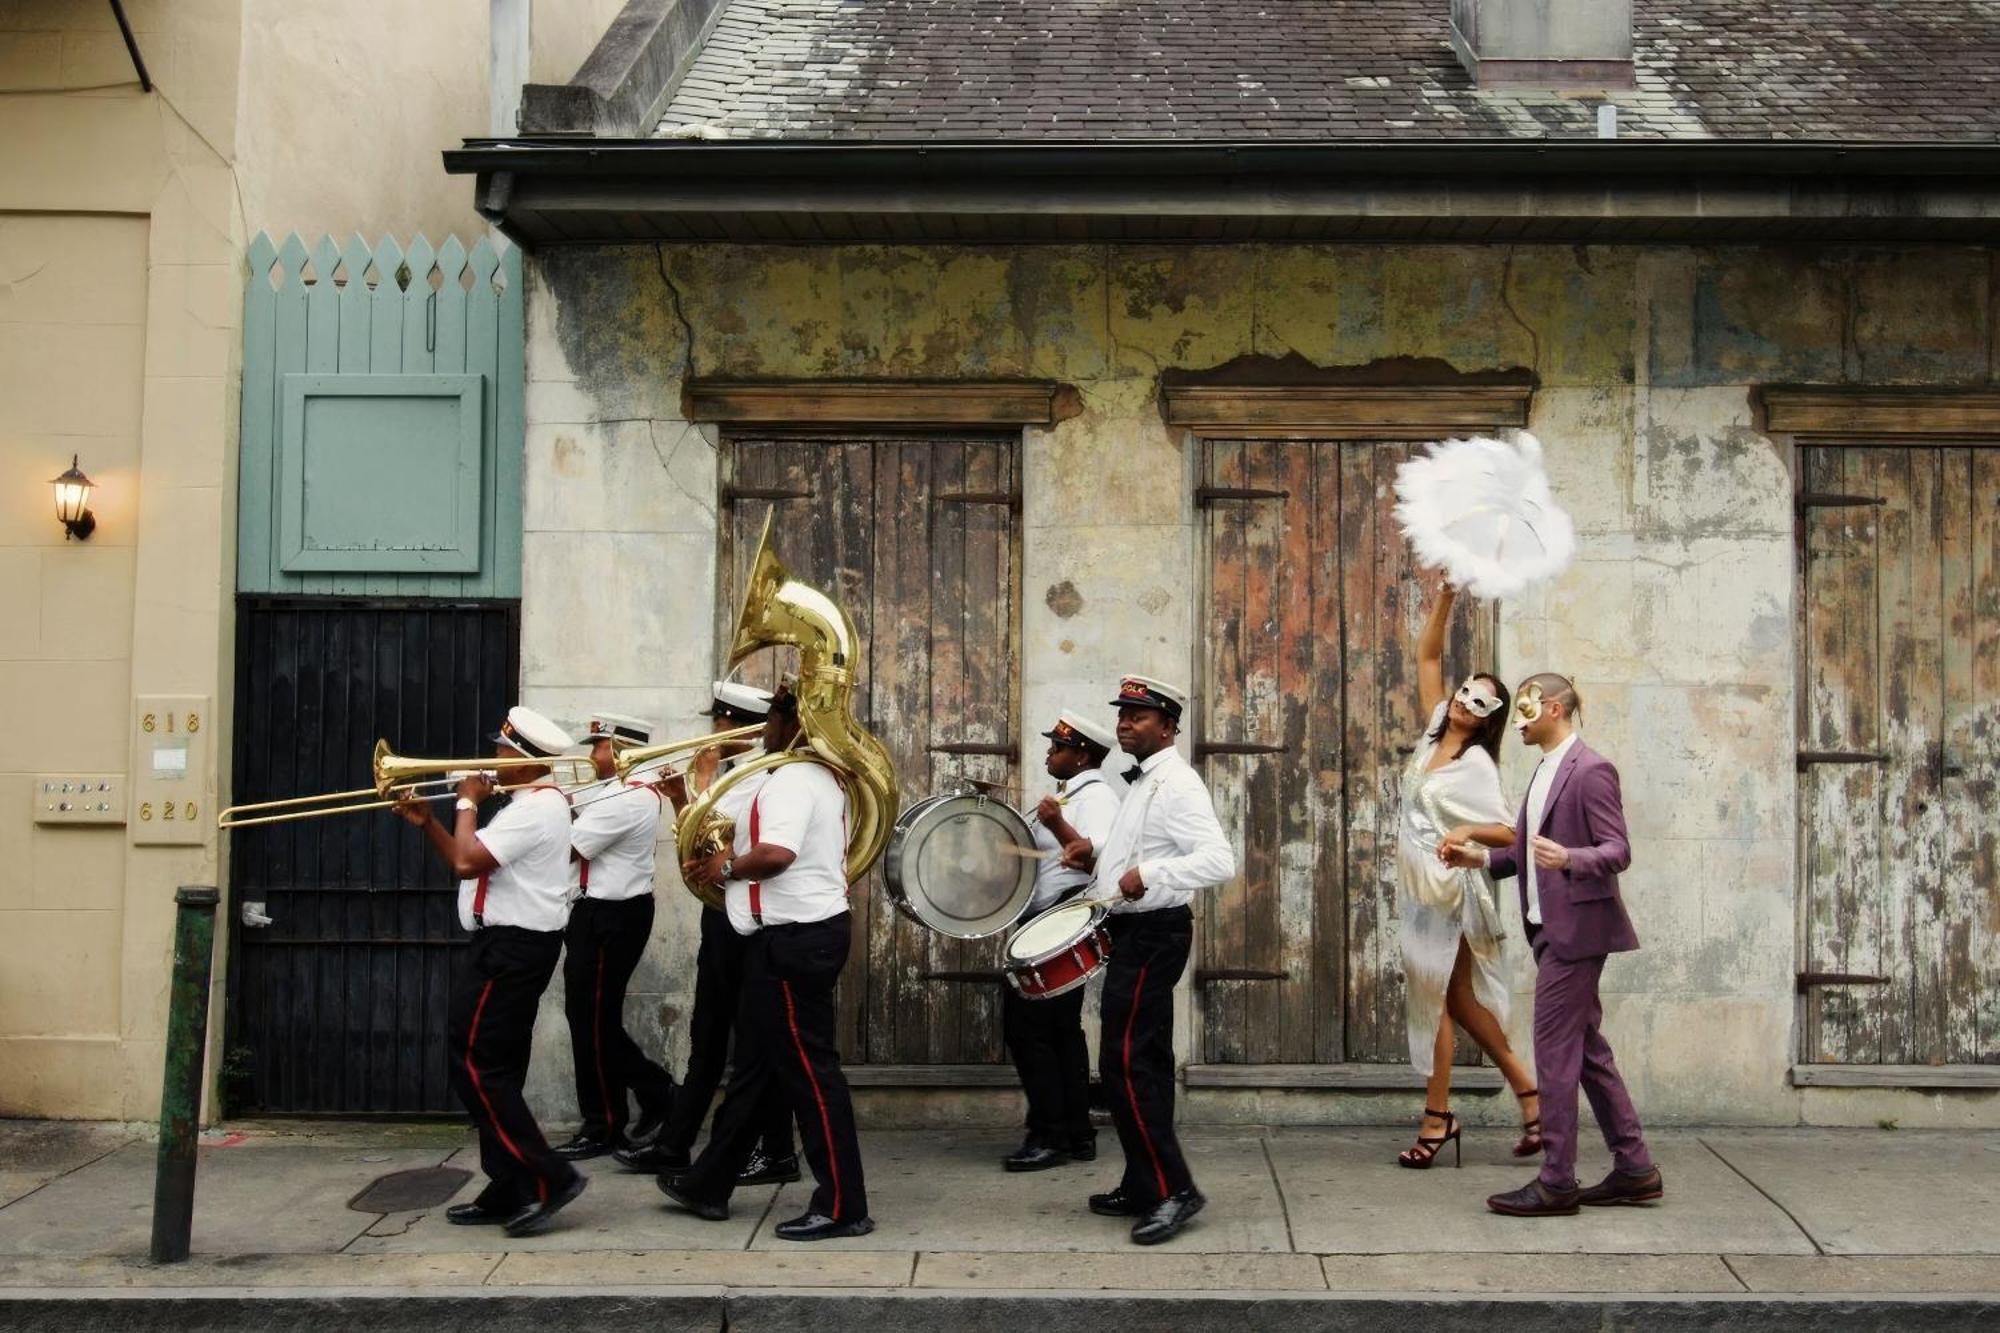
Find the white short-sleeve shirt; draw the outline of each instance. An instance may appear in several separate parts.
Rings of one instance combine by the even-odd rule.
[[[798,761],[772,771],[737,817],[733,855],[740,857],[758,843],[774,843],[795,853],[795,860],[780,874],[758,884],[734,879],[726,885],[726,907],[732,927],[740,934],[750,935],[763,926],[812,922],[828,919],[848,910],[848,885],[846,877],[847,797],[837,777],[824,764]]]
[[[491,873],[458,883],[458,913],[461,926],[467,930],[503,925],[538,931],[562,931],[569,916],[570,799],[555,786],[536,785],[515,793],[505,808],[476,836],[499,864]]]
[[[642,782],[623,782],[614,778],[579,792],[570,836],[575,855],[570,862],[570,895],[618,902],[651,893],[654,886],[656,851],[662,814],[662,798],[657,788]]]

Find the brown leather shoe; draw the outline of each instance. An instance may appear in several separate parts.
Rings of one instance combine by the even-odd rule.
[[[1510,1216],[1533,1217],[1574,1215],[1579,1212],[1578,1201],[1580,1190],[1558,1191],[1550,1188],[1537,1178],[1521,1189],[1488,1197],[1486,1203],[1492,1211]]]
[[[1577,1197],[1577,1203],[1587,1206],[1636,1205],[1659,1201],[1663,1196],[1663,1180],[1659,1168],[1655,1167],[1643,1173],[1630,1174],[1614,1170],[1597,1184],[1582,1190]]]

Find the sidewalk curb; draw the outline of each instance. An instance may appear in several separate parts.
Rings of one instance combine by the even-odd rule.
[[[115,1327],[123,1333],[233,1333],[284,1324],[289,1333],[343,1333],[361,1326],[374,1333],[545,1333],[552,1318],[601,1333],[758,1333],[762,1330],[881,1333],[951,1328],[954,1333],[1011,1333],[1060,1313],[1087,1321],[1094,1333],[1242,1333],[1246,1329],[1309,1333],[1374,1330],[1421,1314],[1425,1333],[1472,1333],[1499,1328],[1600,1333],[1605,1329],[1866,1330],[1913,1326],[1948,1332],[1992,1329],[2000,1318],[2000,1293],[1968,1296],[1458,1295],[1247,1293],[726,1291],[718,1288],[358,1289],[211,1288],[158,1290],[21,1289],[0,1293],[0,1325],[66,1333]]]

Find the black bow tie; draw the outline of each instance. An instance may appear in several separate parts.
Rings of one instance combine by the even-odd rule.
[[[1143,774],[1143,765],[1135,764],[1123,772],[1122,777],[1128,785],[1136,782]]]

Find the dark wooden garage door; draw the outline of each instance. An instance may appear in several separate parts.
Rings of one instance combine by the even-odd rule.
[[[1803,450],[1803,587],[1800,603],[1800,839],[1804,903],[1802,1056],[1807,1062],[1928,1065],[2000,1062],[2000,668],[2000,450],[1927,447],[1816,447]]]
[[[467,938],[456,919],[456,887],[414,831],[386,810],[241,830],[231,836],[232,947],[223,1088],[230,1113],[428,1113],[460,1110],[446,1083],[446,999]],[[332,600],[245,599],[239,607],[233,801],[241,803],[366,786],[372,747],[379,737],[412,756],[468,757],[490,751],[484,739],[516,697],[518,620],[513,604],[373,604]],[[240,925],[245,902],[262,903],[271,925]]]
[[[1425,588],[1392,519],[1394,471],[1418,446],[1399,443],[1208,440],[1201,443],[1201,492],[1207,575],[1198,656],[1202,702],[1197,747],[1224,825],[1242,854],[1243,875],[1203,901],[1197,971],[1204,1061],[1249,1064],[1405,1061],[1402,977],[1394,925],[1396,832],[1400,779],[1420,727],[1413,640],[1425,609]],[[1465,603],[1447,649],[1448,677],[1491,666],[1491,612]]]
[[[774,544],[793,574],[826,590],[853,617],[865,651],[857,672],[856,714],[887,746],[897,766],[905,805],[954,786],[964,776],[1017,785],[1018,481],[1015,440],[969,438],[744,438],[728,442],[724,496],[730,499],[721,606],[725,637],[741,602],[741,583],[766,513],[775,508]],[[1001,1059],[996,968],[1000,939],[961,943],[917,926],[895,911],[883,892],[879,867],[855,891],[856,940],[839,995],[840,1045],[850,1059],[879,1064],[983,1064]],[[745,675],[765,685],[793,659],[764,653]]]

